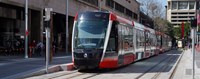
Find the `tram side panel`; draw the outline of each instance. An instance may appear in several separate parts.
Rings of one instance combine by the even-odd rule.
[[[124,62],[123,60],[124,64],[123,62],[124,65],[132,63],[135,59],[134,49],[133,44],[133,34],[132,30],[133,32],[133,27],[131,25],[125,24],[120,26],[122,26],[122,33],[123,31],[122,36],[123,42],[122,40],[123,45],[122,48],[123,46],[122,50],[123,48],[123,52]]]
[[[115,68],[119,66],[119,61],[122,61],[119,59],[123,59],[118,56],[120,51],[122,51],[118,48],[120,47],[119,41],[121,41],[121,39],[117,39],[121,36],[120,35],[118,32],[118,27],[117,29],[118,22],[112,22],[111,31],[110,30],[110,35],[107,46],[105,54],[103,58],[102,59],[102,60],[99,65],[99,68]]]
[[[116,25],[112,26],[112,27],[109,40],[108,45],[106,50],[105,55],[103,59],[103,62],[100,63],[100,68],[114,68],[125,65],[129,64],[133,62],[134,62],[135,58],[134,49],[133,34],[133,30],[131,25],[121,24],[123,23],[117,23]],[[115,46],[116,51],[115,49],[116,54],[110,55],[113,54],[109,51],[111,46]],[[109,63],[105,63],[106,58],[107,59],[110,59],[110,62]],[[114,32],[112,31],[115,30]],[[114,42],[115,40],[115,44]],[[117,60],[117,64],[116,62]],[[114,40],[111,40],[112,39]],[[113,58],[115,59],[112,59]]]
[[[145,50],[144,46],[145,48],[145,43],[144,45],[145,41],[144,31],[136,28],[134,29],[136,34],[133,34],[137,36],[135,36],[136,38],[135,39],[136,43],[135,46],[136,44],[135,49],[136,60],[140,60],[144,58],[145,54],[144,50]]]

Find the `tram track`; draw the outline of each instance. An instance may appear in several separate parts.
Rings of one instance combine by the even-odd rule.
[[[182,59],[183,54],[182,54],[178,56],[177,58],[178,54],[175,53],[175,51],[171,51],[171,53],[169,52],[170,53],[160,54],[161,58],[158,59],[160,60],[150,66],[144,70],[142,70],[142,73],[138,74],[136,73],[132,73],[135,76],[131,78],[138,79],[159,79],[166,78],[173,79],[173,76],[176,71],[177,66],[180,61],[181,57]],[[76,70],[68,72],[61,72],[62,74],[52,77],[47,77],[45,78],[52,79],[93,79],[99,76],[100,76],[105,73],[124,73],[123,71],[119,71],[124,68],[120,68],[118,72],[117,70],[119,69],[109,70],[104,70],[106,69],[100,70],[95,70],[97,69],[93,70]],[[166,74],[166,72],[169,72],[170,74],[167,73],[168,74],[167,77],[162,77],[167,75]],[[172,67],[173,63],[177,63],[175,65],[175,67]],[[127,69],[127,72],[131,72],[132,70],[128,71]],[[178,60],[178,61],[175,60],[179,59]],[[165,73],[163,73],[164,71]]]
[[[157,71],[159,72],[155,74],[151,79],[159,79],[159,77],[161,74],[163,72],[170,66],[166,64],[171,64],[175,61],[177,61],[174,59],[177,59],[173,56],[175,55],[172,55],[168,62],[164,65],[163,66],[160,71]]]
[[[155,74],[152,78],[149,78],[149,79],[155,79],[159,77],[160,74],[168,68],[168,65],[166,65],[170,63],[170,64],[173,63],[174,61],[173,61],[175,59],[175,57],[173,58],[173,55],[170,55],[160,61],[162,60],[150,68],[143,73],[139,75],[137,77],[135,77],[135,79],[139,79],[143,77],[148,74],[148,72],[150,72],[155,69],[156,67],[159,67],[160,65],[164,64],[163,66],[161,66],[162,68],[159,69],[159,71],[157,71],[158,73]],[[169,53],[169,54],[172,54],[172,53]],[[166,64],[164,64],[165,62]],[[163,66],[165,66],[163,67]],[[166,63],[167,62],[167,63]]]
[[[66,78],[68,79],[72,79],[79,76],[86,74],[87,73],[82,73],[78,72],[77,74]]]
[[[64,79],[62,78],[67,79],[78,79],[76,78],[81,79],[79,78],[84,79],[88,79],[94,77],[98,75],[100,75],[100,73],[94,73],[96,72],[92,73],[85,72],[81,72],[77,70],[72,73],[69,73],[57,76],[50,78],[48,79],[58,79],[56,78],[60,79]]]
[[[146,74],[156,67],[164,61],[168,59],[170,56],[169,56],[165,58],[158,63],[147,70],[143,73],[136,77],[135,78],[135,79],[139,79]]]
[[[90,76],[89,76],[82,79],[86,79],[94,77],[98,75],[100,75],[100,73],[95,73],[97,74],[94,74]]]
[[[76,71],[72,71],[72,72],[60,75],[49,78],[50,79],[52,79],[63,76],[73,74],[78,72],[78,70],[74,70]]]
[[[176,71],[177,71],[177,68],[184,54],[185,53],[183,53],[178,60],[169,78],[169,79],[173,79],[174,76]]]

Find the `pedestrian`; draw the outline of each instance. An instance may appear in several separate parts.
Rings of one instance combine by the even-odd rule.
[[[43,51],[44,45],[41,41],[37,43],[36,47],[39,54],[41,57],[43,55]]]
[[[54,55],[55,54],[57,50],[56,51],[57,44],[55,40],[54,40],[52,44],[53,50]]]
[[[32,54],[36,53],[35,52],[36,42],[34,39],[29,45],[29,50],[30,50],[29,55],[31,58]]]

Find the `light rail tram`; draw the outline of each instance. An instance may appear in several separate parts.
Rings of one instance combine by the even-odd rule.
[[[75,67],[79,69],[108,68],[116,68],[122,66],[127,65],[131,63],[145,58],[149,58],[151,56],[156,55],[160,53],[171,49],[168,43],[172,42],[171,41],[170,37],[163,33],[154,30],[134,21],[132,21],[125,19],[110,12],[83,12],[76,15],[74,21],[73,31],[72,36],[72,61]]]

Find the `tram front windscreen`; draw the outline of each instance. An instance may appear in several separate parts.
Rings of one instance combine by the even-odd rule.
[[[109,21],[108,18],[108,14],[102,14],[96,13],[98,14],[83,14],[79,16],[78,20],[75,24],[74,35],[74,48],[79,49],[103,49],[105,38],[106,34]]]

